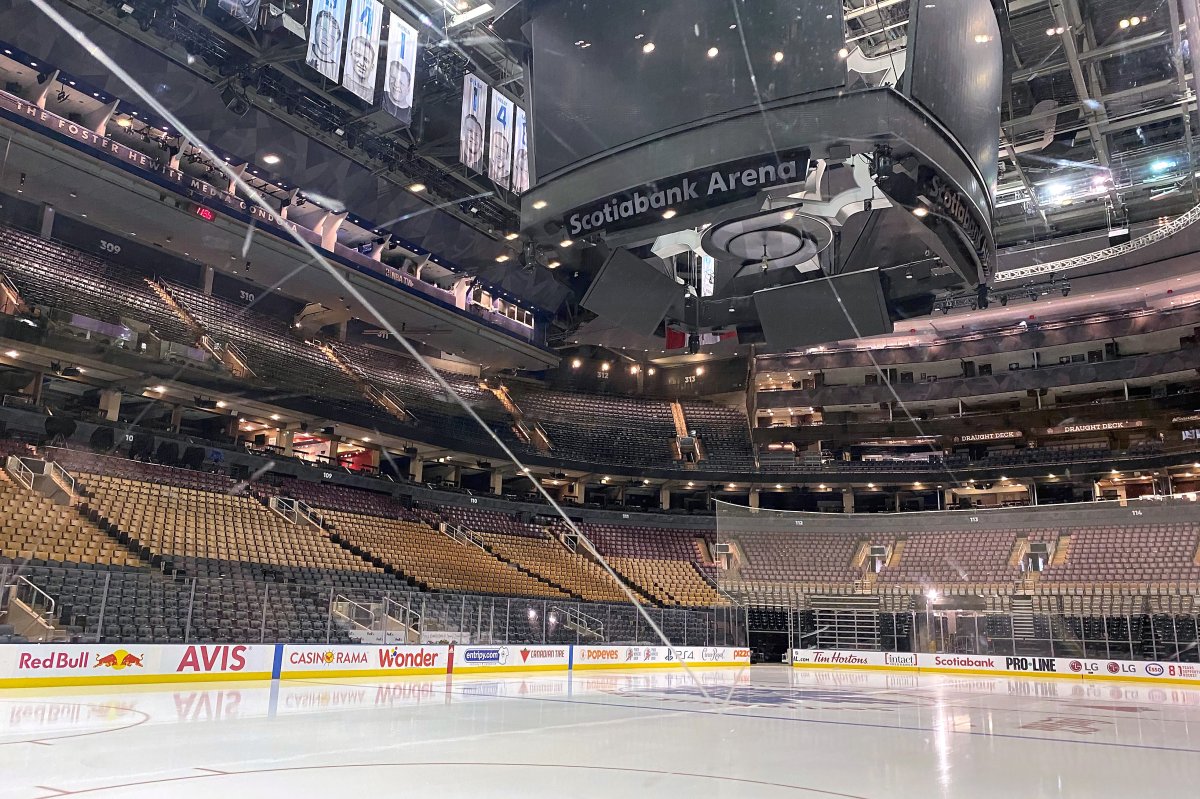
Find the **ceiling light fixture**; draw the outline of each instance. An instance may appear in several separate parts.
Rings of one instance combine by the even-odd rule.
[[[719,49],[714,46],[708,49],[707,53],[707,57],[711,59],[717,57],[719,54]]]
[[[537,200],[532,203],[531,207],[536,210],[541,210],[547,207],[548,203],[544,200]]]
[[[655,49],[655,44],[652,42],[648,42],[643,45],[642,49],[643,53],[647,54],[652,53]]]
[[[427,187],[422,183],[418,182],[412,184],[408,186],[408,191],[415,193],[420,193],[425,191]]]
[[[280,156],[272,153],[269,153],[263,156],[262,162],[270,166],[279,164],[282,160]]]
[[[450,20],[449,27],[454,27],[468,23],[481,18],[485,16],[493,10],[493,6],[489,3],[485,3],[475,8],[453,15]]]

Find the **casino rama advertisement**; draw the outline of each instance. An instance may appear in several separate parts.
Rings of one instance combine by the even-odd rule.
[[[454,674],[541,671],[567,671],[570,666],[570,646],[501,645],[497,646],[455,646],[452,669]]]
[[[1188,663],[994,655],[888,653],[867,651],[804,650],[792,650],[792,667],[811,669],[901,671],[944,674],[1038,676],[1093,680],[1192,683],[1200,684],[1200,664]]]
[[[450,647],[430,645],[410,646],[403,645],[381,646],[284,645],[279,677],[286,678],[352,677],[382,677],[398,675],[423,675],[448,673]]]

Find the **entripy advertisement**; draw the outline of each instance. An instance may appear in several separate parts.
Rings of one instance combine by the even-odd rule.
[[[498,646],[458,646],[454,651],[452,670],[454,674],[543,671],[567,671],[570,666],[570,647],[566,645],[558,646],[543,646],[504,645]]]
[[[79,645],[29,644],[0,646],[0,687],[24,687],[70,685],[96,685],[227,680],[259,680],[272,678],[275,645]]]
[[[449,660],[449,647],[432,645],[412,646],[372,646],[284,645],[280,673],[281,678],[376,677],[447,674]]]

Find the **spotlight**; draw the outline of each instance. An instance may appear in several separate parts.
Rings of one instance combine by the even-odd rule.
[[[707,53],[707,57],[711,59],[716,57],[719,53],[719,49],[714,46],[708,49]]]

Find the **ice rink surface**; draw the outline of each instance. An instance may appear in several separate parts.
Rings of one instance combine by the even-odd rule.
[[[1200,691],[1184,688],[1053,679],[1019,679],[790,670],[783,666],[757,666],[744,670],[605,672],[415,679],[397,682],[304,680],[275,683],[0,691],[0,799],[67,796],[136,797],[523,797],[833,797],[908,798],[1192,797],[1200,787]]]

